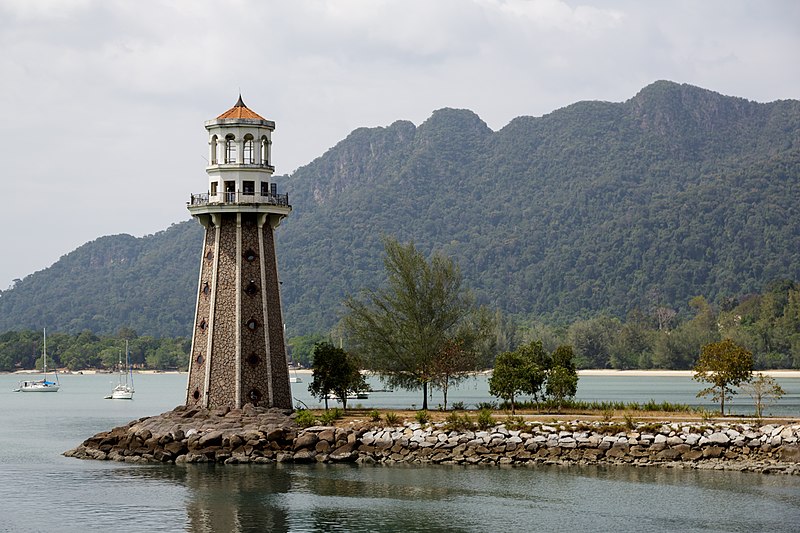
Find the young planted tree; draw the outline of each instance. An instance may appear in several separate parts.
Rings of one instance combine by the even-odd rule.
[[[401,244],[390,238],[384,238],[386,254],[384,261],[387,276],[387,287],[367,291],[362,299],[350,297],[344,303],[348,311],[342,322],[350,346],[361,358],[367,368],[378,373],[383,381],[390,385],[410,390],[422,390],[422,409],[427,409],[428,385],[436,379],[441,367],[436,361],[453,346],[459,346],[466,354],[474,351],[488,332],[475,330],[475,314],[479,311],[475,308],[471,293],[463,286],[460,271],[450,258],[436,253],[429,260],[411,244]]]
[[[530,381],[529,377],[530,367],[528,359],[516,350],[512,352],[503,352],[497,356],[492,374],[489,380],[489,393],[494,396],[510,402],[512,414],[515,414],[515,399],[518,395],[526,393],[530,390]]]
[[[724,416],[724,407],[726,395],[730,396],[737,392],[733,388],[751,380],[753,368],[753,356],[751,352],[736,344],[730,338],[704,345],[694,369],[694,380],[708,382],[711,386],[698,392],[697,397],[711,396],[713,401],[720,400],[720,412]]]
[[[755,416],[760,419],[764,409],[770,405],[776,402],[785,394],[785,390],[771,377],[758,372],[752,381],[744,384],[743,388],[749,393],[754,402],[755,410]]]
[[[342,349],[338,348],[327,342],[320,342],[315,345],[313,356],[313,374],[312,381],[308,387],[309,392],[316,398],[324,401],[326,411],[328,407],[328,396],[331,392],[339,399],[346,411],[348,393],[367,390],[368,386],[360,370],[357,360]]]
[[[565,399],[574,397],[577,391],[578,376],[574,360],[574,355],[572,347],[568,345],[561,345],[553,353],[551,357],[552,366],[548,370],[547,375],[546,392],[547,396],[555,400],[559,412]]]
[[[434,360],[431,368],[432,377],[431,384],[441,390],[443,395],[443,402],[444,410],[447,411],[448,393],[450,386],[454,386],[466,379],[470,374],[476,370],[478,357],[475,351],[469,351],[462,348],[461,344],[454,342],[450,342],[445,345],[443,350]]]
[[[528,344],[518,347],[515,351],[502,353],[497,357],[491,378],[489,380],[489,394],[511,402],[512,414],[515,414],[515,398],[521,394],[531,395],[538,402],[547,377],[547,370],[551,363],[550,357],[544,349],[540,341],[534,341]]]

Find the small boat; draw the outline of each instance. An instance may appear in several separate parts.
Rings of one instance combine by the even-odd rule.
[[[302,383],[302,379],[298,376],[290,376],[289,381],[291,383]]]
[[[12,391],[17,392],[57,392],[60,388],[57,371],[54,374],[56,381],[51,381],[47,379],[47,362],[46,339],[46,328],[43,331],[43,375],[41,380],[28,380],[20,381],[17,388]]]
[[[354,392],[352,391],[347,393],[347,400],[357,400],[369,399],[369,393],[365,391],[359,392]],[[332,392],[327,395],[328,400],[333,400],[340,401],[339,396]]]
[[[110,395],[106,396],[105,399],[124,399],[129,400],[133,399],[134,390],[133,383],[132,367],[130,366],[129,357],[128,343],[126,340],[126,360],[125,367],[122,366],[121,357],[118,364],[119,372],[119,382],[112,391]]]

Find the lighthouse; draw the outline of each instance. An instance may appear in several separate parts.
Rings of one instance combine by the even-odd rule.
[[[186,398],[186,405],[210,408],[239,408],[249,403],[255,406],[291,409],[292,405],[285,345],[274,231],[291,210],[287,194],[279,194],[272,178],[271,136],[276,125],[245,106],[240,95],[234,106],[214,119],[205,122],[209,145],[207,173],[209,186],[206,192],[192,195],[187,209],[205,228],[200,267]]]

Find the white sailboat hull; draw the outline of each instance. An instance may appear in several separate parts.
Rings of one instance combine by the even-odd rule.
[[[42,379],[36,380],[28,380],[20,381],[17,388],[12,391],[14,392],[57,392],[60,388],[60,383],[58,383],[58,377],[56,372],[55,376],[56,382],[47,380],[47,369],[46,328],[43,332],[43,345],[42,349],[43,363],[43,370]]]
[[[124,386],[118,386],[113,390],[111,394],[110,399],[124,399],[128,400],[133,399],[134,390],[132,388],[122,385]]]
[[[57,392],[61,386],[52,382],[34,381],[23,381],[19,383],[18,392]]]

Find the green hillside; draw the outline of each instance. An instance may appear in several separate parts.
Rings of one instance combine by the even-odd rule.
[[[471,110],[440,109],[418,127],[403,120],[384,128],[359,128],[330,150],[279,183],[289,192],[294,211],[278,230],[278,249],[286,323],[291,335],[325,331],[337,321],[343,296],[379,283],[383,274],[381,234],[414,241],[421,250],[440,250],[456,259],[481,302],[512,314],[564,321],[605,313],[622,316],[634,308],[648,309],[655,302],[683,310],[692,296],[702,294],[711,302],[761,291],[774,279],[800,279],[800,101],[761,104],[693,87],[663,81],[652,84],[624,103],[580,102],[541,117],[519,117],[495,133]],[[126,236],[103,237],[70,253],[50,268],[27,277],[14,288],[0,294],[0,331],[49,325],[63,331],[113,332],[125,324],[146,335],[187,335],[190,328],[201,236],[200,225],[188,221],[141,240]]]

